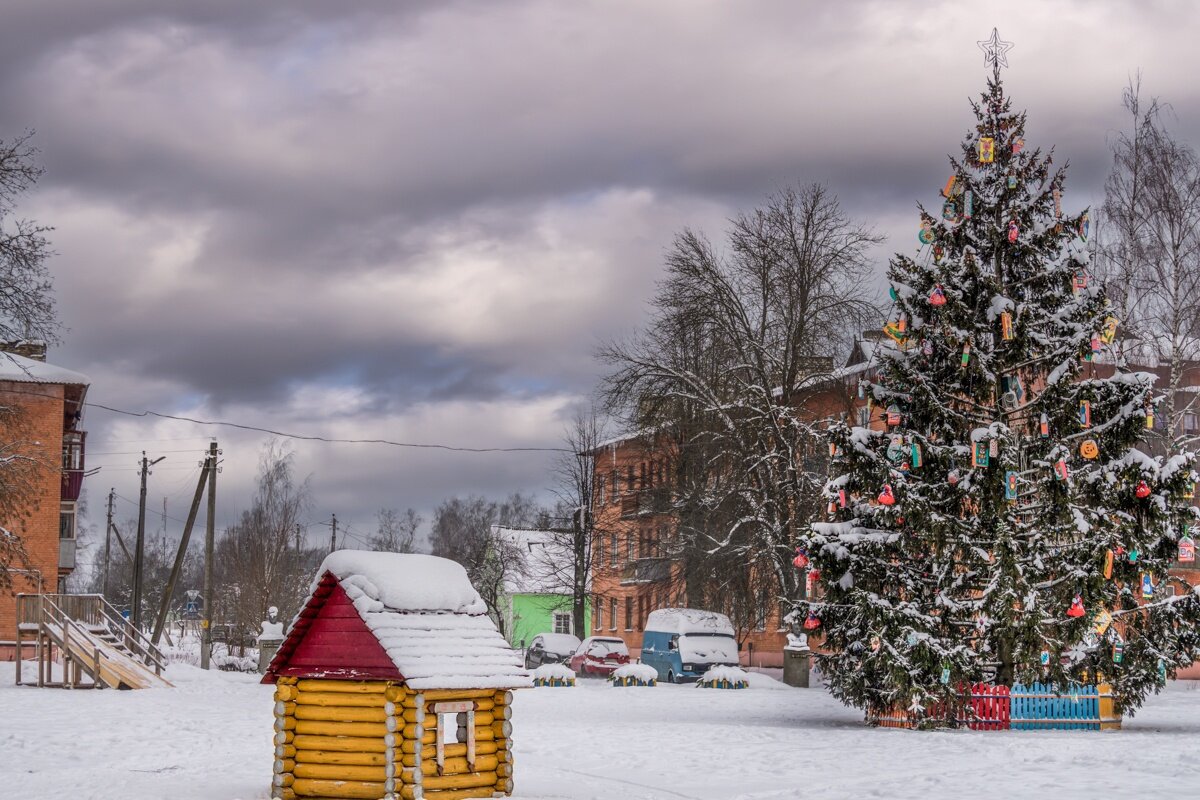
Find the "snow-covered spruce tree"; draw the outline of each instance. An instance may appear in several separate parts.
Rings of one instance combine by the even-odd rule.
[[[916,258],[896,255],[889,267],[895,309],[885,329],[895,342],[877,355],[878,381],[863,385],[876,420],[885,419],[885,431],[839,424],[831,429],[832,471],[826,490],[832,521],[814,524],[804,543],[818,576],[818,599],[802,605],[808,627],[823,636],[823,654],[816,658],[832,692],[843,701],[869,710],[923,707],[950,698],[962,683],[1050,681],[1068,692],[1071,683],[1109,682],[1122,710],[1133,710],[1177,668],[1191,664],[1199,646],[1200,596],[1168,570],[1191,539],[1194,454],[1155,456],[1142,440],[1156,402],[1150,374],[1113,371],[1104,354],[1115,324],[1103,293],[1088,273],[1087,212],[1071,217],[1061,211],[1065,169],[1052,170],[1051,154],[1024,147],[1025,114],[1012,112],[997,67],[975,111],[977,126],[964,140],[936,215],[921,209],[921,248]]]

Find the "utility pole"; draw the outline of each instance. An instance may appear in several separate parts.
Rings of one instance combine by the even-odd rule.
[[[111,537],[113,526],[112,517],[115,492],[115,488],[110,488],[107,505],[106,535],[105,540],[103,575],[102,591],[106,600],[109,596],[109,573],[110,559]]]
[[[180,541],[177,553],[160,605],[152,633],[151,644],[157,645],[164,628],[175,588],[187,551],[191,534],[205,487],[209,471],[215,468],[214,460],[210,457],[204,460],[203,467]]]
[[[203,616],[201,623],[202,632],[201,653],[201,668],[206,670],[210,668],[210,656],[212,636],[213,582],[213,562],[215,527],[217,458],[219,451],[215,438],[210,444],[208,460],[210,465],[208,472],[208,486],[205,555]]]
[[[141,630],[141,606],[143,586],[143,572],[145,537],[145,524],[147,489],[147,477],[149,473],[149,467],[164,460],[165,456],[149,462],[143,450],[141,470],[138,527],[136,537],[134,567],[134,582],[131,615],[131,622],[135,629]]]
[[[336,550],[336,543],[337,525],[336,514],[331,514],[331,535],[330,554]]]

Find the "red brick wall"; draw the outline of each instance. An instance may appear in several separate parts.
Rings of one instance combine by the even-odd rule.
[[[22,409],[21,417],[0,428],[0,442],[15,442],[16,452],[33,461],[29,482],[30,494],[20,511],[0,520],[0,525],[21,537],[30,561],[29,567],[41,571],[44,591],[57,591],[59,546],[59,517],[61,490],[61,465],[64,422],[64,386],[0,382],[0,404]],[[14,648],[9,644],[16,638],[15,598],[8,592],[0,592],[0,659],[11,660]],[[37,577],[15,574],[13,590],[17,592],[37,592]]]

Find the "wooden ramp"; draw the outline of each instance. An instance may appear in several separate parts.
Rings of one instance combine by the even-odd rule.
[[[69,622],[65,625],[45,624],[43,629],[50,639],[95,682],[111,688],[122,689],[140,689],[156,687],[171,687],[170,683],[108,641],[92,633],[82,626]]]

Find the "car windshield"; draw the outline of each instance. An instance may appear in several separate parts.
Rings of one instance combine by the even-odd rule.
[[[623,641],[612,639],[594,639],[589,644],[587,650],[589,654],[600,656],[613,655],[626,655],[628,652]]]

